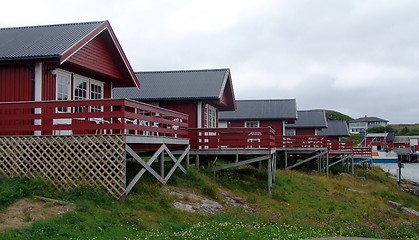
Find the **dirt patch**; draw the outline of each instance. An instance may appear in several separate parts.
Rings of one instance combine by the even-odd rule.
[[[68,204],[58,201],[51,199],[52,200],[44,199],[20,199],[12,205],[0,213],[0,232],[10,229],[15,228],[20,228],[27,227],[31,225],[36,221],[46,220],[66,213],[70,211],[74,210],[75,206],[72,204]]]

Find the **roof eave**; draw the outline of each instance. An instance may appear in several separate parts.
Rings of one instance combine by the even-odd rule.
[[[60,60],[61,55],[48,55],[44,56],[36,56],[18,57],[4,58],[0,58],[0,62],[6,62],[21,61],[25,61],[42,60]]]

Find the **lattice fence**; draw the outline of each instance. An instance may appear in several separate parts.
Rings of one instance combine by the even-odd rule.
[[[87,135],[83,136],[16,136],[0,137],[0,175],[11,177],[40,177],[52,183],[57,189],[65,191],[80,185],[88,185],[105,189],[113,196],[118,199],[124,196],[126,187],[125,164],[125,143],[124,136],[120,135]]]

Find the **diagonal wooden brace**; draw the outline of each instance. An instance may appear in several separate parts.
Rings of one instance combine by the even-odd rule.
[[[174,160],[175,164],[179,161],[178,160],[171,152],[164,143],[164,149],[165,151],[169,156],[172,160],[173,162]],[[183,159],[188,152],[189,152],[190,148],[189,144],[188,146],[182,154],[182,155],[179,159],[183,160]],[[181,165],[177,166],[180,168],[182,172],[186,173],[186,169]]]
[[[166,176],[164,180],[165,180],[165,183],[169,180],[171,176],[177,168],[180,168],[185,174],[186,172],[187,171],[183,168],[182,164],[181,166],[180,164],[185,157],[189,152],[190,148],[189,144],[188,146],[184,151],[180,157],[176,160],[176,159],[167,147],[166,147],[168,155],[171,156],[172,159],[175,163],[169,172]]]
[[[146,163],[133,149],[126,144],[126,151],[138,162],[142,165],[142,167],[155,177],[157,180],[163,184],[165,184],[165,180],[153,169],[152,170],[151,166]],[[152,158],[149,160],[150,164],[157,158],[158,154],[156,154],[157,152],[153,155],[154,159]],[[160,151],[160,149],[157,151],[161,153],[162,150],[163,152],[163,149]],[[137,180],[138,181],[139,177]],[[133,180],[134,182],[134,179]]]
[[[129,184],[126,189],[126,194],[128,194],[139,180],[146,171],[145,167],[144,169],[143,167],[136,175]],[[149,166],[153,165],[152,164],[157,158],[164,150],[163,146],[161,146],[153,155],[147,162],[147,165]]]

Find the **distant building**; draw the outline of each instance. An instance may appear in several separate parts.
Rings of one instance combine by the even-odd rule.
[[[297,113],[297,119],[292,123],[285,123],[285,131],[284,136],[305,136],[312,135],[310,136],[318,135],[317,132],[328,127],[324,110],[298,110]]]
[[[328,118],[327,123],[327,128],[323,128],[319,131],[317,131],[317,135],[320,136],[327,136],[328,140],[335,141],[342,141],[344,137],[349,137],[349,131],[347,123],[345,120],[329,120]]]
[[[349,122],[349,130],[351,134],[359,134],[360,132],[364,132],[368,129],[374,127],[386,127],[388,122],[389,121],[380,118],[374,117],[369,117],[365,115],[365,117],[359,118]]]
[[[406,153],[413,152],[419,152],[419,136],[395,136],[394,143],[395,152],[404,154]]]

